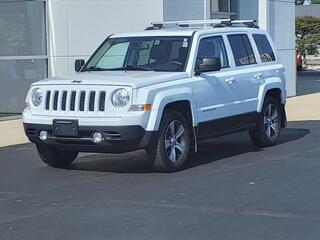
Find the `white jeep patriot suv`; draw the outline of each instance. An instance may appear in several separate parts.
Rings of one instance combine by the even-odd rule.
[[[143,32],[126,34],[116,34],[108,37],[86,63],[82,60],[76,60],[75,69],[78,73],[67,77],[55,77],[33,83],[26,97],[26,107],[23,113],[24,130],[30,141],[36,144],[39,155],[44,162],[54,167],[65,167],[75,160],[79,152],[123,153],[140,149],[145,149],[152,165],[156,170],[169,172],[181,169],[191,154],[197,151],[198,141],[240,131],[249,131],[253,143],[260,148],[276,144],[282,127],[286,126],[285,103],[286,99],[285,72],[277,57],[274,45],[267,32],[260,30],[253,21],[207,20],[199,21],[164,22],[154,23]]]

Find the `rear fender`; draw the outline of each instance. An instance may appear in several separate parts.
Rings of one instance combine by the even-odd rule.
[[[264,79],[264,83],[261,85],[258,98],[259,100],[257,108],[257,112],[261,113],[265,97],[267,92],[272,89],[280,89],[281,93],[281,103],[284,105],[286,101],[286,94],[285,83],[278,77],[274,77],[270,78]]]

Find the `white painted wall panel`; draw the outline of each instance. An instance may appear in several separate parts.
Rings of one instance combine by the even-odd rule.
[[[103,40],[111,33],[127,32],[131,32],[143,30],[150,22],[157,20],[198,19],[205,19],[207,15],[206,9],[210,0],[91,0],[48,0],[49,44],[50,48],[49,55],[49,75],[61,75],[70,73],[74,71],[74,59],[81,58],[87,59]],[[294,61],[295,47],[294,23],[295,11],[294,0],[263,0],[269,2],[266,22],[268,31],[274,40],[279,52],[279,56],[282,62],[286,67],[288,79],[288,95],[295,95],[296,73]],[[259,20],[259,4],[261,0],[239,0],[239,19],[245,19],[249,18]]]
[[[288,96],[292,96],[296,95],[296,71],[295,54],[295,50],[278,50],[278,56],[281,62],[285,67],[286,73],[286,82],[287,94]]]
[[[259,0],[239,0],[239,7],[238,5],[239,13],[239,19],[251,19],[258,20],[259,18]]]
[[[268,30],[275,43],[278,50],[279,58],[281,62],[285,65],[287,77],[287,90],[288,96],[292,96],[296,95],[296,76],[295,53],[295,0],[270,0],[269,5],[269,9]]]
[[[294,0],[239,0],[239,19],[254,19],[258,20],[260,27],[264,29],[268,30],[277,48],[280,61],[286,67],[287,81],[287,86],[288,96],[292,96],[296,94],[296,77],[295,54],[295,7]]]
[[[206,14],[205,10],[207,6],[207,4],[206,0],[163,0],[164,6],[164,20],[167,21],[182,20],[201,19],[205,19]]]
[[[129,0],[48,0],[48,12],[50,45],[50,75],[67,74],[73,72],[73,60],[79,58],[87,59],[104,39],[110,34],[115,33],[140,31],[144,29],[153,21],[158,21],[163,19],[163,0],[141,0],[137,1]]]

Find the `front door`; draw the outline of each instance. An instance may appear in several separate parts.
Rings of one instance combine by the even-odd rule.
[[[222,36],[212,36],[210,37],[206,37],[201,39],[199,44],[195,68],[197,68],[204,58],[211,58],[213,57],[220,58],[222,70],[215,72],[209,72],[203,73],[199,76],[194,76],[199,80],[195,82],[199,85],[194,89],[196,96],[198,122],[206,122],[227,117],[234,113],[232,110],[234,102],[240,100],[236,90],[238,84],[231,70],[229,61],[225,45]]]

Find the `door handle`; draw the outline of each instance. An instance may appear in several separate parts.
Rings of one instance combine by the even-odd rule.
[[[236,80],[235,78],[231,77],[232,78],[225,79],[225,82],[229,84],[233,84]]]
[[[257,73],[259,74],[255,74],[254,77],[259,80],[261,79],[263,75],[261,74],[263,73]]]

